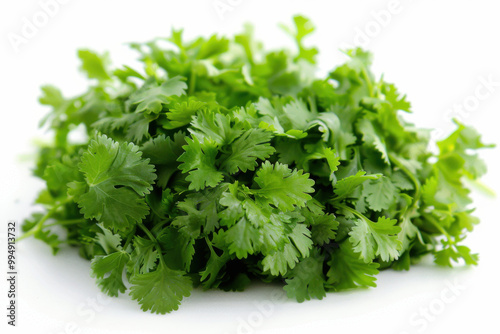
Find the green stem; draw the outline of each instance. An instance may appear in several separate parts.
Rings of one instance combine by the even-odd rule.
[[[163,219],[164,219],[160,213],[155,209],[153,205],[150,205],[149,201],[148,203],[153,214],[154,213],[158,218]]]
[[[399,161],[399,159],[392,154],[389,154],[389,158],[391,162],[403,171],[410,179],[414,184],[415,186],[415,193],[412,205],[408,211],[416,207],[421,195],[421,184],[417,178]]]
[[[366,69],[366,68],[363,67],[362,71],[362,75],[366,82],[368,90],[369,90],[369,95],[370,97],[374,97],[374,92],[373,85]]]
[[[123,250],[126,250],[127,247],[132,240],[135,235],[135,227],[134,229],[129,235],[127,238],[127,239],[123,247]]]
[[[427,220],[429,222],[445,236],[448,242],[450,248],[454,251],[458,253],[457,243],[452,237],[439,223],[435,218],[430,215],[424,215],[424,216]]]
[[[494,190],[487,185],[480,181],[480,180],[468,178],[464,178],[465,182],[466,183],[472,187],[473,187],[485,195],[495,199],[496,195],[496,194]]]
[[[189,84],[189,88],[188,92],[190,96],[191,95],[194,93],[196,84],[196,76],[194,68],[194,66],[191,66],[191,70]]]
[[[57,225],[70,225],[75,224],[84,223],[88,220],[82,218],[82,219],[61,220],[58,221],[50,224],[48,224],[43,227],[49,227]]]
[[[372,221],[364,215],[359,212],[356,210],[351,208],[346,205],[342,204],[335,204],[336,207],[348,211],[353,214],[359,218],[360,218],[366,221]]]
[[[424,215],[425,218],[445,236],[449,240],[447,241],[453,242],[452,238],[451,237],[447,231],[443,228],[435,218],[430,215]]]
[[[65,200],[60,202],[52,207],[31,229],[18,238],[17,237],[16,242],[20,241],[37,233],[42,230],[43,226],[44,223],[62,206],[74,200],[72,198],[68,198]]]
[[[206,235],[205,240],[211,252],[211,254],[215,254],[215,252],[213,248],[212,244],[208,237]]]
[[[162,253],[162,250],[160,245],[156,238],[153,235],[143,224],[144,223],[138,223],[137,225],[141,228],[154,244],[159,254],[159,256],[160,262],[162,266],[167,267],[165,262],[164,261]]]

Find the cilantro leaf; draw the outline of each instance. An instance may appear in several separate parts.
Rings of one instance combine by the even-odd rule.
[[[130,96],[129,103],[137,106],[135,110],[136,113],[143,112],[149,114],[153,113],[156,114],[162,110],[163,106],[169,104],[169,96],[179,96],[184,94],[187,87],[186,83],[182,81],[180,77],[175,77],[166,81],[159,86],[153,85],[150,87],[146,87],[141,90],[139,90]]]
[[[310,238],[310,231],[303,225],[296,225],[292,232],[289,235],[289,242],[285,244],[283,250],[277,250],[269,254],[262,259],[263,268],[265,271],[269,270],[272,275],[279,275],[277,274],[286,275],[288,268],[293,269],[301,256],[305,257],[309,256],[309,251],[312,246],[312,241]]]
[[[325,278],[323,272],[323,264],[324,258],[316,251],[310,256],[300,261],[288,275],[289,278],[285,280],[286,284],[284,289],[287,293],[287,296],[291,298],[295,298],[299,303],[312,298],[310,297],[321,299],[326,296],[325,286]]]
[[[334,191],[339,199],[347,197],[359,186],[365,182],[369,180],[375,180],[379,179],[382,175],[374,174],[376,175],[364,175],[367,173],[364,171],[359,171],[354,175],[349,176],[340,180],[336,183]]]
[[[155,248],[155,243],[152,241],[139,236],[134,236],[134,250],[131,255],[133,261],[130,262],[131,265],[129,269],[129,272],[139,273],[143,274],[149,272],[156,266],[156,262],[159,256],[157,251]]]
[[[231,126],[231,119],[227,116],[220,113],[214,113],[210,111],[200,111],[193,119],[191,123],[192,127],[191,132],[201,140],[209,140],[214,142],[218,145],[230,145],[241,133],[241,129]]]
[[[190,182],[189,188],[197,190],[203,189],[207,187],[214,187],[222,181],[223,177],[223,173],[216,168],[215,162],[218,151],[215,142],[208,139],[206,139],[201,143],[196,136],[192,138],[186,138],[187,145],[183,146],[184,152],[177,160],[182,163],[179,167],[183,173],[190,173],[185,179]]]
[[[261,189],[254,191],[256,195],[265,200],[269,203],[284,211],[288,211],[293,210],[295,206],[299,207],[304,206],[307,200],[311,199],[310,193],[314,191],[313,187],[314,181],[309,178],[309,174],[305,174],[301,171],[288,169],[287,165],[277,163],[273,165],[267,160],[256,173],[255,181]]]
[[[363,193],[369,205],[372,210],[377,211],[385,210],[389,209],[394,202],[396,197],[398,194],[396,187],[391,181],[388,177],[383,176],[376,180],[371,180],[363,184]]]
[[[239,221],[230,228],[228,230],[225,235],[228,240],[228,248],[229,252],[233,253],[239,258],[246,258],[249,254],[253,254],[258,248],[260,244],[260,235],[258,229],[253,226],[244,216]]]
[[[102,291],[111,296],[118,296],[118,293],[125,293],[126,287],[123,282],[122,277],[123,271],[130,258],[129,254],[123,251],[118,251],[105,256],[97,256],[92,260],[91,267],[92,276],[97,278],[97,284],[101,287]]]
[[[150,272],[143,274],[136,274],[131,277],[130,282],[132,285],[130,289],[130,295],[133,299],[138,301],[141,306],[141,309],[145,311],[149,310],[153,313],[165,314],[177,309],[182,299],[189,296],[192,288],[191,280],[180,271],[170,269],[164,265],[159,265],[155,271]]]
[[[218,211],[218,201],[224,188],[217,188],[216,190],[208,189],[204,191],[190,194],[181,202],[177,202],[177,208],[187,214],[185,215],[180,215],[175,218],[173,222],[173,225],[179,228],[185,234],[195,238],[209,233],[214,231],[219,226]]]
[[[111,79],[107,69],[108,65],[108,55],[106,54],[100,56],[92,51],[88,50],[78,50],[78,56],[82,62],[81,68],[87,75],[91,79],[98,79],[99,81]]]
[[[165,135],[161,135],[144,143],[141,149],[145,158],[150,159],[150,163],[155,165],[156,171],[158,178],[156,184],[164,189],[177,171],[180,163],[176,160],[183,152],[182,146],[186,145],[186,140],[184,135],[182,132],[178,132],[171,137],[166,137]]]
[[[394,225],[398,222],[395,220],[391,220],[385,217],[380,217],[376,223],[364,218],[357,219],[355,226],[349,234],[350,236],[350,240],[353,246],[353,250],[360,253],[360,257],[367,263],[375,259],[376,256],[380,256],[383,261],[387,261],[397,259],[401,248],[401,244],[396,235],[401,231],[401,228]]]
[[[226,154],[221,157],[220,168],[227,171],[228,173],[233,174],[239,171],[245,172],[249,170],[253,171],[257,165],[257,159],[266,160],[269,156],[273,154],[275,149],[268,143],[272,136],[269,132],[265,132],[259,129],[251,129],[244,132],[231,146],[231,153]]]
[[[355,252],[351,245],[348,241],[345,241],[339,245],[341,246],[332,252],[331,257],[327,262],[329,269],[327,273],[328,280],[327,281],[332,287],[336,291],[346,290],[358,287],[376,287],[375,283],[376,279],[375,277],[378,273],[379,264],[372,262],[367,263],[361,259],[359,254]]]
[[[143,160],[137,146],[124,143],[120,144],[103,135],[92,141],[87,151],[83,153],[79,169],[84,175],[88,187],[87,191],[78,197],[78,204],[86,219],[93,218],[102,223],[105,227],[115,229],[128,229],[145,217],[149,210],[144,200],[144,195],[150,192],[153,182],[156,177],[153,166],[148,164],[148,160]]]

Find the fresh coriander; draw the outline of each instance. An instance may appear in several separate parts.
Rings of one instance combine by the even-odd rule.
[[[170,48],[161,47],[163,40],[131,45],[139,53],[143,68],[112,68],[107,54],[100,55],[88,50],[79,51],[83,71],[91,81],[90,89],[80,96],[67,98],[55,87],[45,85],[40,102],[53,108],[42,124],[54,132],[54,143],[40,148],[35,174],[47,182],[36,201],[47,209],[24,221],[24,237],[31,235],[47,243],[56,254],[62,244],[78,247],[82,257],[91,260],[91,273],[102,291],[113,297],[128,290],[144,311],[164,314],[176,309],[195,285],[207,289],[242,290],[254,279],[283,282],[287,295],[300,301],[324,297],[326,292],[373,286],[380,268],[403,270],[429,253],[438,265],[450,266],[454,263],[476,264],[478,259],[462,242],[479,220],[472,215],[471,200],[462,180],[479,178],[487,169],[475,151],[485,147],[476,131],[456,121],[457,131],[438,143],[439,153],[429,151],[429,131],[416,128],[401,116],[412,111],[410,104],[394,85],[375,78],[370,70],[371,54],[360,49],[346,50],[348,61],[320,79],[314,76],[316,49],[305,46],[304,38],[315,30],[307,18],[296,16],[294,27],[285,29],[296,41],[298,52],[286,50],[265,51],[253,37],[250,27],[232,39],[215,36],[184,41],[181,29],[172,31]],[[69,142],[68,134],[83,127],[89,140],[83,145]],[[64,238],[53,231],[56,226],[66,231]]]

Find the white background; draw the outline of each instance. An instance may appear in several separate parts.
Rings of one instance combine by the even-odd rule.
[[[413,104],[412,120],[419,126],[436,129],[435,138],[452,130],[450,119],[455,116],[476,127],[484,136],[485,141],[499,143],[500,70],[499,21],[496,1],[401,1],[389,16],[379,14],[392,8],[389,1],[257,1],[253,0],[189,1],[71,1],[59,6],[57,13],[16,51],[8,38],[14,34],[21,35],[22,27],[43,9],[37,0],[2,1],[0,6],[0,66],[1,150],[0,155],[2,244],[0,251],[5,252],[5,225],[9,219],[21,221],[35,209],[30,203],[43,184],[30,176],[34,155],[33,141],[46,135],[37,128],[38,121],[48,110],[37,103],[40,85],[50,83],[60,87],[67,97],[83,91],[87,84],[79,71],[76,49],[86,47],[101,52],[108,49],[115,64],[133,61],[137,55],[125,46],[124,42],[145,41],[170,34],[171,27],[184,28],[187,37],[217,33],[231,35],[240,31],[244,22],[255,23],[257,36],[269,49],[293,45],[278,27],[278,23],[290,23],[293,14],[304,14],[312,19],[318,29],[308,42],[319,47],[321,72],[325,73],[345,60],[338,48],[362,43],[375,53],[374,72],[397,85]],[[96,298],[101,295],[89,275],[89,263],[78,257],[74,250],[64,249],[54,258],[48,247],[36,240],[26,240],[18,245],[19,270],[18,328],[6,327],[6,282],[2,277],[0,286],[1,326],[12,333],[86,333],[312,333],[321,330],[330,333],[443,333],[498,332],[499,291],[498,287],[499,203],[497,199],[475,193],[474,198],[481,224],[469,238],[466,244],[481,254],[480,266],[473,268],[442,269],[428,261],[405,272],[386,271],[379,275],[377,288],[328,295],[324,300],[299,304],[293,301],[269,301],[272,293],[281,290],[278,286],[254,285],[244,293],[205,292],[197,290],[182,303],[179,311],[166,315],[154,315],[140,311],[137,304],[126,295],[116,299],[100,301]],[[482,180],[490,187],[500,192],[498,172],[500,160],[496,149],[483,152],[491,172]],[[486,92],[481,78],[498,82],[487,97],[475,98],[476,91]],[[218,13],[213,5],[222,3],[231,8]],[[453,106],[466,103],[469,110],[462,114]],[[1,272],[6,271],[5,255],[0,255]],[[454,294],[446,287],[450,284],[456,285]],[[430,313],[426,321],[423,315],[424,311]],[[260,310],[259,304],[267,306],[265,311]]]

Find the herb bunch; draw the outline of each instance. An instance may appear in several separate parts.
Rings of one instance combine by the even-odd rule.
[[[108,57],[85,49],[77,52],[91,85],[83,95],[67,98],[54,86],[44,86],[40,102],[53,108],[41,124],[54,132],[54,143],[41,147],[34,174],[47,182],[35,202],[47,209],[24,221],[24,233],[46,242],[56,254],[62,244],[78,247],[81,256],[91,261],[91,274],[101,289],[111,297],[127,291],[147,312],[166,313],[176,309],[196,285],[206,289],[242,290],[254,279],[283,282],[287,295],[300,301],[324,297],[326,292],[375,286],[376,276],[384,267],[404,271],[426,254],[431,254],[438,265],[450,266],[454,263],[476,264],[478,257],[461,242],[479,221],[472,214],[470,194],[462,179],[476,180],[487,170],[475,151],[485,147],[476,131],[456,121],[457,131],[438,143],[439,153],[429,151],[429,131],[417,128],[403,119],[400,114],[411,112],[411,105],[393,84],[375,78],[370,70],[371,54],[360,49],[346,50],[348,61],[322,78],[314,77],[317,49],[304,45],[304,38],[315,29],[307,19],[298,15],[287,32],[296,41],[297,51],[281,50],[267,51],[253,38],[251,26],[232,38],[213,36],[185,42],[181,30],[173,30],[171,37],[130,46],[140,54],[141,68],[112,68]],[[69,141],[69,134],[83,130],[87,138],[83,144]]]

